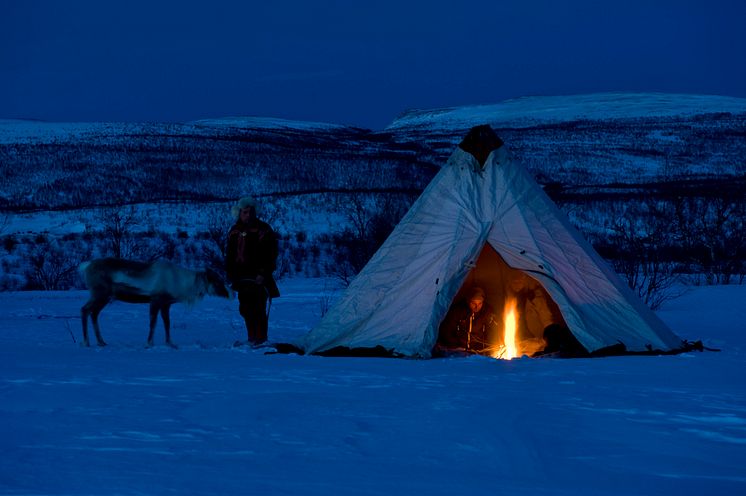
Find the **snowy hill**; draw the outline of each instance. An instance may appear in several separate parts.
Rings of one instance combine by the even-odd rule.
[[[601,94],[557,97],[528,97],[491,105],[408,112],[379,133],[327,123],[287,121],[282,119],[236,117],[181,123],[49,123],[34,121],[0,120],[0,208],[8,210],[83,207],[91,205],[170,201],[224,201],[248,191],[265,195],[344,190],[421,190],[471,126],[490,123],[510,148],[513,159],[526,166],[541,183],[561,184],[563,188],[661,182],[720,178],[730,183],[746,176],[746,99],[710,96],[653,94]]]
[[[204,127],[250,129],[267,129],[288,130],[311,131],[338,130],[344,130],[349,127],[337,124],[308,121],[299,121],[267,117],[226,117],[222,118],[204,119],[190,122],[190,124],[200,127]]]
[[[0,146],[8,146],[21,147],[35,145],[47,145],[68,146],[93,141],[100,141],[118,136],[130,136],[161,133],[171,129],[173,125],[165,124],[133,123],[101,122],[52,122],[28,120],[0,119]],[[21,165],[13,162],[12,157],[4,157],[8,163],[14,165]]]
[[[498,104],[406,112],[385,129],[398,142],[418,142],[433,152],[430,161],[441,162],[473,125],[490,124],[508,145],[514,158],[528,168],[543,183],[558,183],[564,186],[652,183],[715,177],[741,180],[746,174],[746,165],[741,157],[746,155],[746,99],[716,96],[658,94],[611,93],[605,94],[520,98]]]
[[[353,258],[358,269],[444,163],[470,127],[489,122],[505,142],[513,160],[526,167],[579,228],[608,258],[619,257],[615,236],[621,221],[634,222],[644,234],[658,232],[657,221],[680,211],[679,225],[687,224],[686,215],[697,216],[696,231],[683,235],[701,254],[716,253],[719,259],[697,261],[714,270],[740,271],[737,213],[746,208],[742,193],[746,188],[746,99],[709,96],[650,94],[600,94],[553,97],[528,97],[491,105],[409,112],[378,132],[333,124],[253,117],[227,117],[184,123],[58,123],[0,120],[0,235],[6,235],[0,256],[12,281],[0,279],[0,287],[22,288],[34,273],[23,254],[48,251],[34,237],[38,232],[49,236],[42,241],[59,244],[55,252],[85,256],[86,250],[104,251],[112,215],[132,219],[129,229],[132,256],[151,258],[165,252],[187,264],[202,264],[194,255],[207,252],[201,240],[214,239],[211,263],[218,263],[220,239],[231,201],[249,193],[260,198],[274,226],[285,235],[288,273],[321,275]],[[727,222],[713,218],[723,200],[732,214]],[[680,251],[681,240],[668,240],[670,252]]]
[[[235,118],[188,123],[48,123],[32,121],[0,121],[0,209],[13,211],[54,209],[167,201],[226,201],[251,192],[256,195],[282,195],[333,190],[379,189],[421,190],[429,179],[416,154],[417,145],[387,142],[365,130],[341,126],[267,119],[242,119]]]
[[[597,94],[562,96],[538,96],[513,99],[496,104],[424,110],[411,110],[396,118],[385,130],[389,131],[418,128],[447,130],[468,129],[476,123],[486,123],[496,127],[527,127],[541,124],[581,120],[599,120],[682,117],[718,113],[746,114],[746,99],[722,96],[651,93],[602,93]]]
[[[265,130],[317,132],[342,131],[353,128],[336,124],[257,117],[225,117],[227,118],[206,119],[183,123],[135,123],[113,122],[52,122],[25,120],[0,119],[0,144],[27,143],[53,143],[83,141],[97,139],[104,137],[155,135],[168,133],[178,135],[203,134],[207,136],[218,134],[221,130],[225,131],[246,130]]]

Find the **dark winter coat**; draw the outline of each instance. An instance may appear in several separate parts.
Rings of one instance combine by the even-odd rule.
[[[239,291],[247,284],[253,283],[259,275],[263,277],[263,284],[267,289],[270,297],[275,298],[281,296],[273,275],[278,254],[278,242],[276,234],[267,223],[257,220],[251,225],[243,223],[239,220],[231,229],[228,236],[226,259],[226,272],[234,290]]]
[[[460,348],[479,353],[488,349],[494,337],[494,329],[496,325],[496,319],[490,305],[485,302],[478,313],[473,314],[467,302],[462,302],[455,305],[450,309],[439,330],[438,344],[444,348],[453,349]]]

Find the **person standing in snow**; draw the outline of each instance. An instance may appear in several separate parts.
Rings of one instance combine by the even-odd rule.
[[[232,207],[231,212],[236,222],[230,230],[228,236],[226,255],[226,273],[233,289],[238,293],[239,311],[245,321],[249,345],[257,345],[265,342],[268,337],[268,311],[267,304],[271,299],[279,297],[280,293],[273,275],[278,254],[278,244],[277,237],[270,225],[259,219],[259,206],[252,197],[243,197]]]
[[[485,291],[479,287],[474,287],[469,291],[466,300],[456,303],[449,311],[440,327],[437,347],[442,350],[463,350],[473,353],[483,353],[488,351],[497,321],[490,305],[485,302]]]

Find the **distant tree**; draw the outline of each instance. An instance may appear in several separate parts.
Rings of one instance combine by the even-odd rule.
[[[716,197],[683,197],[675,199],[673,207],[672,223],[680,238],[679,243],[687,257],[689,263],[694,265],[694,271],[703,273],[708,284],[729,284],[736,275],[742,282],[746,267],[746,198],[743,194],[731,193],[724,193]]]
[[[334,245],[336,249],[333,258],[333,263],[328,266],[329,271],[346,285],[350,283],[352,278],[359,272],[388,237],[409,206],[408,198],[382,194],[377,195],[369,194],[352,194],[345,197],[345,203],[340,205],[345,213],[350,226],[334,236]]]
[[[20,241],[17,236],[12,234],[10,235],[3,236],[3,241],[2,243],[3,247],[8,254],[12,254],[14,250],[20,243]]]
[[[225,261],[228,233],[234,221],[229,213],[231,209],[221,205],[216,207],[211,207],[206,214],[206,222],[204,234],[206,242],[202,257],[206,265],[225,277]]]
[[[2,214],[2,216],[0,216],[0,235],[3,235],[8,228],[10,224],[10,218],[9,214],[5,213],[7,214]]]
[[[132,257],[134,250],[132,235],[133,228],[139,224],[137,216],[133,207],[130,206],[126,207],[110,207],[101,209],[98,218],[103,233],[109,248],[109,255],[118,258],[128,258]]]
[[[673,289],[677,281],[676,264],[667,257],[671,239],[667,217],[664,212],[653,209],[646,212],[630,210],[625,217],[617,219],[610,240],[616,251],[616,255],[611,261],[616,272],[621,275],[627,284],[651,309],[656,310],[666,301],[678,295]]]
[[[28,279],[30,289],[53,290],[61,290],[68,289],[73,286],[73,281],[76,271],[82,260],[81,254],[71,250],[64,249],[56,243],[47,242],[42,244],[36,244],[29,256],[29,267]]]

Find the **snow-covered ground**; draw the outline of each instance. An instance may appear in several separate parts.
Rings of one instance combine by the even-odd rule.
[[[266,354],[262,351],[230,347],[243,333],[236,302],[209,298],[192,308],[176,305],[171,314],[178,351],[161,345],[146,350],[147,307],[116,302],[102,312],[101,324],[107,348],[81,348],[79,309],[87,297],[82,291],[0,293],[0,494],[319,494],[389,495],[394,494],[660,495],[745,494],[746,486],[746,286],[695,287],[658,313],[683,339],[700,340],[723,351],[660,357],[618,357],[599,359],[522,359],[502,361],[480,357],[427,360],[343,358]],[[282,298],[275,300],[271,316],[271,338],[289,342],[313,326],[334,294],[329,280],[294,279],[281,281]],[[164,342],[160,322],[155,341]]]

